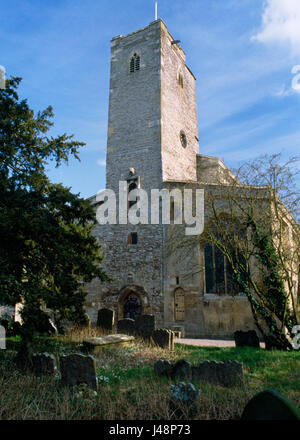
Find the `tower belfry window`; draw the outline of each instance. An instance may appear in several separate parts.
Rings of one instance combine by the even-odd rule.
[[[135,173],[134,169],[131,169],[129,175],[127,179],[128,201],[128,209],[129,209],[137,203],[138,199],[138,190],[140,187],[140,179],[139,177],[135,175]]]
[[[139,71],[140,69],[140,56],[135,53],[131,59],[130,62],[130,73],[134,73],[135,71]]]

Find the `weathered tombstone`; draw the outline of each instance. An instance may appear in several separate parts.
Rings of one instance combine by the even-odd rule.
[[[277,391],[272,389],[267,390],[257,394],[249,401],[244,410],[241,419],[245,420],[300,420],[300,412],[287,398],[282,395]]]
[[[99,327],[103,329],[108,331],[112,331],[114,323],[115,312],[113,310],[105,308],[103,308],[98,311],[97,322],[97,327]]]
[[[200,394],[200,390],[196,390],[196,389],[192,383],[181,382],[177,385],[171,385],[171,394],[169,403],[170,417],[172,419],[179,420],[184,418],[187,419],[191,418],[195,416],[197,412],[197,404]]]
[[[135,322],[133,319],[129,318],[126,318],[119,320],[117,324],[117,332],[120,334],[134,335],[135,333]]]
[[[72,355],[64,356],[60,356],[60,363],[61,381],[63,385],[72,386],[79,385],[84,383],[91,388],[95,390],[97,389],[97,382],[95,362],[91,356],[87,356],[80,354],[70,354]]]
[[[56,364],[56,360],[54,356],[50,354],[46,353],[41,353],[43,354],[35,354],[32,358],[32,370],[34,374],[38,375],[42,375],[46,374],[53,375],[57,370]]]
[[[219,362],[213,361],[205,361],[197,366],[192,366],[192,381],[201,381],[217,385],[221,385],[226,387],[242,383],[244,376],[243,371],[243,367],[241,363],[234,361]]]
[[[157,329],[152,333],[151,337],[154,344],[161,348],[170,350],[174,350],[174,335],[172,331],[165,329]]]
[[[173,366],[171,362],[168,360],[159,359],[154,365],[154,372],[159,376],[165,376],[170,377],[172,370]]]
[[[192,372],[191,365],[190,363],[184,360],[180,360],[173,364],[173,365],[171,373],[171,377],[172,379],[191,380],[192,376]]]
[[[156,323],[155,316],[153,315],[140,315],[135,321],[135,329],[136,335],[149,340],[156,327]]]
[[[251,347],[260,348],[260,344],[259,339],[255,331],[256,330],[250,330],[248,331],[236,331],[234,334],[235,343],[236,347],[244,347],[246,346]]]

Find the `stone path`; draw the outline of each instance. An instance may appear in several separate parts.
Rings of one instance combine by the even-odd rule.
[[[235,347],[235,341],[233,340],[229,340],[209,339],[198,339],[180,338],[175,338],[175,343],[197,346],[206,347]],[[265,343],[260,343],[261,348],[265,348]]]

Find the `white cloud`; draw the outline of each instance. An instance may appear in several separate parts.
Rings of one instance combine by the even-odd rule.
[[[106,160],[104,159],[98,159],[97,162],[98,165],[101,166],[106,166]]]
[[[292,74],[296,75],[293,77],[292,84],[292,89],[298,93],[300,93],[300,65],[297,65],[292,68]]]
[[[262,20],[262,30],[256,35],[252,37],[252,40],[256,40],[265,43],[274,43],[288,45],[291,51],[292,55],[300,55],[300,0],[266,0]]]

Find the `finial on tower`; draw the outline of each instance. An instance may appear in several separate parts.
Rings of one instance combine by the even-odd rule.
[[[158,3],[159,2],[155,1],[155,22],[158,18]]]

